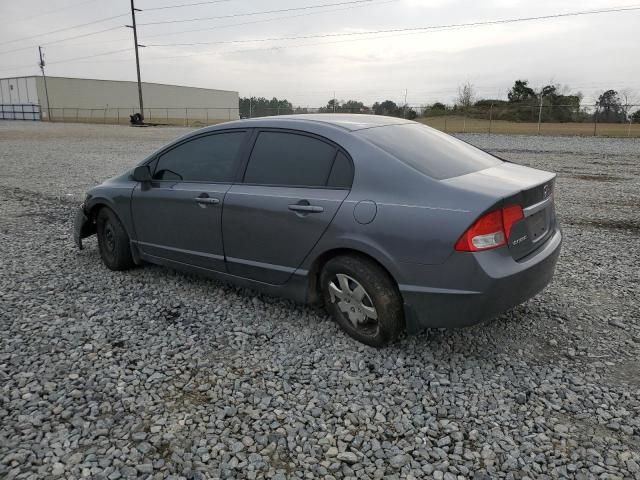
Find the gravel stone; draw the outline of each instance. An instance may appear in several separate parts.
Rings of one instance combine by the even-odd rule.
[[[358,458],[356,454],[352,452],[339,452],[337,456],[338,460],[349,464],[353,464],[358,462]]]
[[[402,454],[400,455],[396,455],[392,457],[389,461],[389,464],[394,468],[399,469],[403,467],[408,464],[411,460],[411,456]]]
[[[52,472],[51,472],[53,476],[58,476],[63,475],[65,470],[65,466],[61,463],[57,462],[53,464]]]
[[[386,478],[485,479],[618,478],[640,480],[640,347],[640,210],[640,139],[628,139],[466,135],[462,138],[516,163],[557,172],[556,207],[565,240],[554,280],[540,295],[487,323],[462,330],[434,330],[402,338],[390,348],[377,350],[356,343],[343,334],[321,309],[262,295],[246,289],[160,267],[145,266],[126,272],[111,272],[101,264],[95,237],[86,240],[86,249],[77,251],[70,240],[74,211],[87,188],[129,168],[157,148],[190,130],[2,121],[0,131],[0,477],[19,479],[62,478],[128,479],[281,478]]]
[[[153,471],[153,465],[149,463],[144,463],[146,464],[140,464],[136,466],[137,471],[141,473],[152,473]]]

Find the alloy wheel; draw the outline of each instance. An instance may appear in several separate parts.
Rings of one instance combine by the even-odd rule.
[[[360,331],[369,335],[374,335],[378,327],[378,313],[369,295],[361,284],[350,276],[343,274],[336,274],[329,284],[329,292],[332,303],[336,303],[341,312],[347,316],[353,327]]]

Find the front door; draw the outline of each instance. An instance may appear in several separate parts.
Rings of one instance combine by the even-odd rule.
[[[246,167],[243,183],[232,186],[225,196],[223,218],[224,244],[228,271],[232,274],[271,284],[281,284],[285,283],[318,241],[331,222],[340,206],[348,194],[353,173],[350,159],[334,145],[316,137],[281,131],[260,131]]]
[[[222,208],[225,195],[229,189],[235,176],[241,148],[247,136],[246,131],[232,131],[195,137],[177,145],[160,154],[156,162],[152,183],[136,186],[132,198],[132,214],[138,246],[143,253],[151,256],[218,271],[225,271],[224,253],[221,228]]]

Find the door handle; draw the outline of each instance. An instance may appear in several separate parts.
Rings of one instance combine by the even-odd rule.
[[[204,197],[195,197],[194,200],[198,203],[204,205],[216,205],[220,203],[220,201],[218,198]]]
[[[308,205],[295,204],[291,204],[287,206],[289,210],[297,212],[312,213],[320,213],[324,211],[324,208],[320,206]]]

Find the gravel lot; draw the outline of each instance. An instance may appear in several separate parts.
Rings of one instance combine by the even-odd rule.
[[[85,189],[125,169],[164,143],[189,130],[13,122],[0,122],[0,478],[6,478],[351,478],[623,478],[640,477],[640,140],[469,135],[464,138],[513,161],[558,172],[557,207],[566,238],[554,282],[540,295],[490,323],[459,331],[434,330],[402,339],[390,349],[375,350],[349,340],[322,311],[151,265],[121,274],[108,271],[100,262],[95,238],[88,239],[86,249],[78,252],[71,242],[72,213]]]

